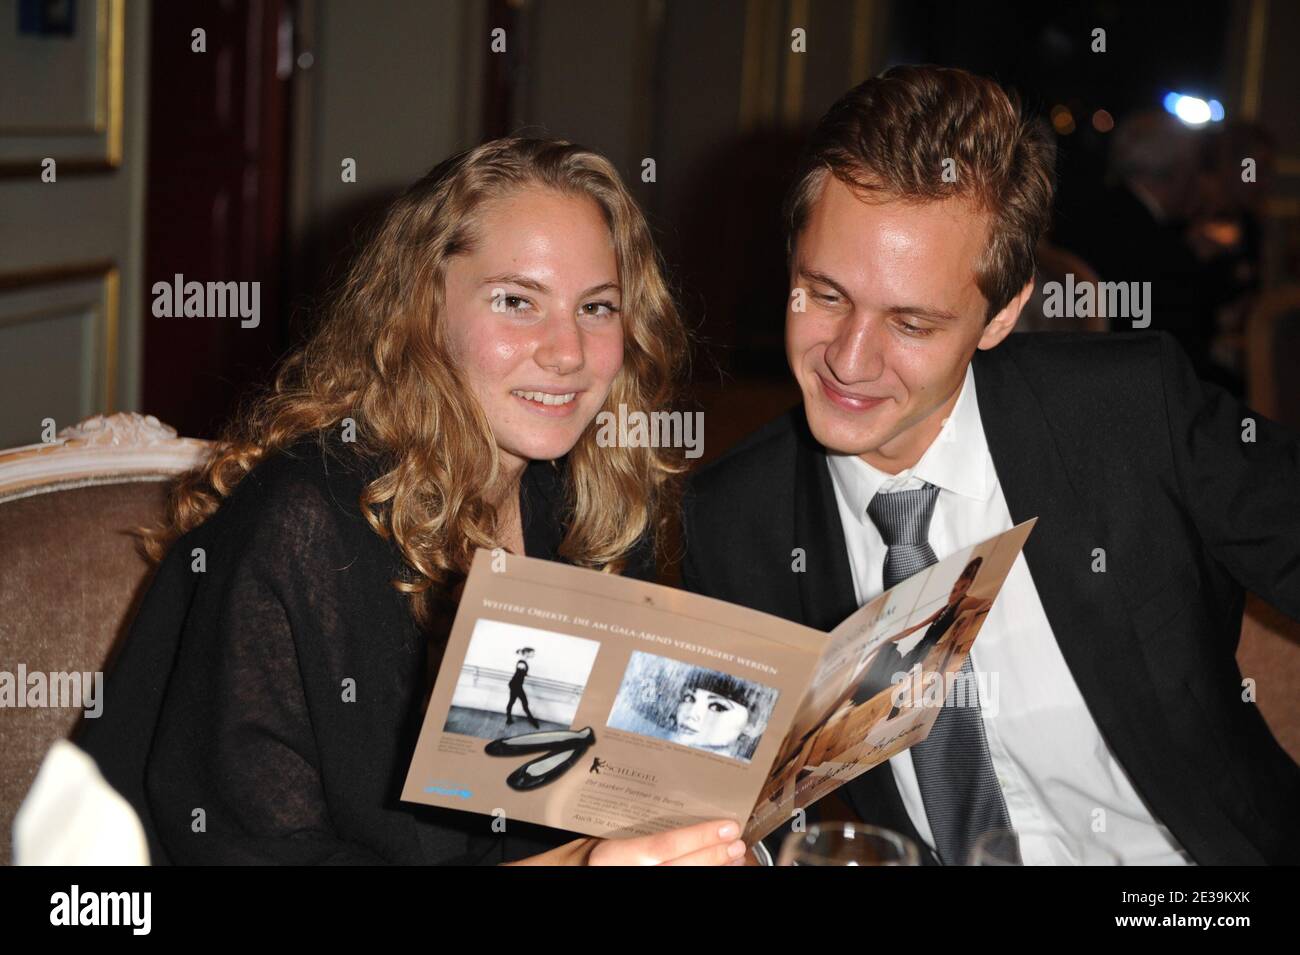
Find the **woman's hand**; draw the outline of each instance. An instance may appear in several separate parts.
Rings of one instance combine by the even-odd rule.
[[[739,839],[740,826],[732,820],[715,820],[650,835],[611,839],[585,838],[506,865],[693,865],[712,866],[745,864],[747,846]]]

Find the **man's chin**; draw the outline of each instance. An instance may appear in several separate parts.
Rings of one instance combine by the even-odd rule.
[[[875,451],[882,443],[876,428],[866,433],[838,422],[826,420],[822,415],[814,412],[808,415],[809,428],[817,442],[830,453],[846,455],[859,456]]]

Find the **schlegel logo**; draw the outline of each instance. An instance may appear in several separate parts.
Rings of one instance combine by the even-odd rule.
[[[607,760],[599,757],[594,757],[589,768],[589,774],[617,776],[621,778],[630,779],[656,785],[658,780],[655,774],[613,764]]]

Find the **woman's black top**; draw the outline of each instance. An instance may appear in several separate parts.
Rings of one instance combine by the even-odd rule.
[[[508,684],[511,689],[518,691],[522,689],[529,668],[526,661],[521,660],[516,663],[515,672]]]
[[[403,573],[399,552],[366,524],[357,502],[365,483],[380,472],[344,444],[311,436],[259,463],[208,520],[177,540],[160,566],[109,676],[102,717],[84,721],[77,742],[95,758],[107,780],[132,803],[145,825],[153,861],[177,864],[321,863],[492,864],[522,858],[573,840],[573,833],[511,821],[503,833],[492,832],[493,817],[403,803],[399,798],[450,617],[428,635],[415,626],[406,598],[390,584]],[[526,554],[553,560],[563,535],[562,463],[533,462],[520,483]],[[654,567],[647,541],[635,553],[627,572],[648,579]]]

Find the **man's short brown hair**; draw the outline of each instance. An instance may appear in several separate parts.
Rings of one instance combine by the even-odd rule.
[[[898,66],[862,83],[842,96],[819,122],[807,146],[785,205],[786,248],[790,255],[829,173],[869,201],[897,200],[923,202],[954,198],[966,199],[990,216],[990,240],[976,267],[976,282],[989,304],[986,321],[1002,310],[1034,275],[1036,244],[1049,225],[1054,181],[1054,144],[1042,123],[1022,117],[1018,101],[995,82],[960,69],[929,66]]]

